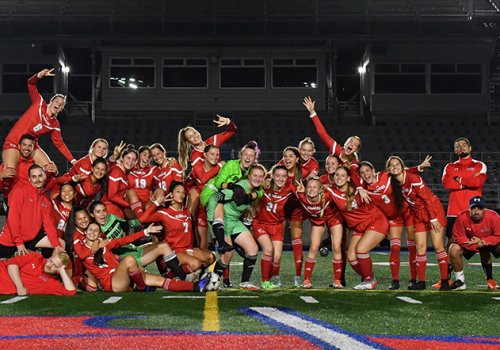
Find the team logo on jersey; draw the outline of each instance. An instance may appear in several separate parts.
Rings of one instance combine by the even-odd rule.
[[[475,170],[474,167],[470,167],[465,170],[469,171],[474,171]]]
[[[43,128],[43,125],[40,123],[38,124],[33,127],[33,131],[36,132],[37,132]]]

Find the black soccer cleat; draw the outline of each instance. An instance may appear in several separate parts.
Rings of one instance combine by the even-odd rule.
[[[409,285],[408,289],[411,290],[425,290],[426,288],[426,282],[424,281],[419,281],[414,283],[410,285]]]
[[[441,291],[447,291],[451,290],[450,283],[449,285],[449,280],[447,279],[445,280],[441,280],[441,285],[439,289]]]
[[[389,288],[389,290],[398,290],[400,289],[400,285],[399,280],[393,280]]]
[[[453,282],[450,287],[451,290],[455,290],[459,291],[467,289],[466,288],[466,284],[464,282],[460,280],[457,280]]]

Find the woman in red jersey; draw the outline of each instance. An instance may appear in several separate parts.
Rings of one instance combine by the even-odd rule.
[[[315,111],[315,102],[309,97],[305,97],[303,103],[303,104],[309,112],[312,121],[318,134],[324,143],[328,148],[330,153],[340,158],[343,165],[350,166],[358,161],[357,153],[361,148],[361,139],[357,136],[350,136],[346,141],[343,147],[338,144],[326,131]]]
[[[117,162],[117,165],[111,168],[108,175],[108,188],[101,201],[105,203],[108,212],[121,218],[125,218],[125,210],[130,209],[130,205],[126,199],[126,193],[129,186],[127,174],[132,170],[136,163],[138,158],[138,152],[132,147],[128,147],[123,150]],[[129,211],[127,213],[127,217],[133,217],[133,213]]]
[[[169,208],[161,208],[147,218],[142,218],[147,222],[158,222],[163,226],[164,236],[164,241],[168,243],[171,248],[176,254],[179,260],[180,264],[189,266],[190,273],[207,267],[215,262],[215,255],[208,250],[193,247],[194,240],[192,223],[190,210],[184,206],[186,195],[185,186],[180,182],[172,182],[169,194],[171,200]]]
[[[228,130],[214,135],[203,141],[201,134],[194,128],[190,126],[184,128],[179,131],[178,138],[178,144],[179,162],[182,169],[186,169],[188,166],[188,157],[191,164],[192,171],[200,174],[203,173],[203,156],[204,150],[207,145],[213,145],[220,149],[220,147],[234,135],[237,129],[235,124],[228,118],[218,115],[216,120],[213,122],[219,127],[228,126]],[[188,197],[188,207],[195,215],[198,208],[200,193],[196,188],[191,188]]]
[[[174,158],[165,156],[167,155],[165,148],[159,143],[156,143],[152,145],[151,144],[150,149],[151,155],[154,162],[159,167],[154,171],[156,171],[155,178],[155,186],[158,187],[155,191],[163,190],[163,195],[166,194],[170,186],[171,182],[176,181],[183,181],[183,172],[182,168],[178,162]]]
[[[6,138],[3,146],[2,159],[4,164],[4,168],[10,168],[17,169],[20,155],[19,150],[19,143],[22,135],[29,134],[35,137],[35,149],[32,155],[34,162],[42,167],[46,167],[51,161],[47,154],[38,146],[38,138],[43,135],[49,133],[54,144],[67,160],[74,164],[76,161],[63,140],[61,134],[60,125],[57,116],[64,108],[66,101],[66,96],[59,94],[54,95],[50,100],[49,105],[44,101],[36,86],[37,82],[41,79],[48,76],[56,76],[53,73],[54,69],[44,69],[28,79],[28,90],[31,100],[31,106],[24,113],[12,128]]]
[[[310,178],[307,182],[305,187],[302,182],[296,182],[297,186],[295,189],[295,184],[291,184],[294,191],[304,210],[304,217],[308,219],[311,223],[311,240],[309,252],[305,262],[304,279],[303,288],[308,289],[312,288],[311,279],[316,260],[315,259],[321,243],[321,238],[324,232],[325,223],[333,241],[342,241],[342,217],[337,213],[333,213],[332,202],[332,193],[328,188],[324,188],[322,182],[317,178]],[[341,268],[333,279],[340,282]],[[336,257],[341,259],[341,255]]]
[[[262,250],[261,264],[262,284],[262,289],[271,289],[281,286],[280,275],[280,266],[282,254],[284,234],[285,205],[292,196],[292,191],[289,180],[288,170],[285,166],[279,165],[275,165],[271,171],[271,179],[269,187],[264,190],[264,194],[259,203],[259,209],[253,221],[252,228],[252,233]]]
[[[60,186],[59,195],[55,198],[51,198],[53,209],[52,213],[56,227],[57,233],[59,238],[63,238],[66,225],[67,221],[71,211],[74,205],[76,196],[76,192],[74,184],[69,182],[63,184]]]
[[[84,262],[85,267],[96,277],[104,291],[109,292],[125,292],[130,291],[130,283],[133,282],[138,290],[144,291],[147,286],[154,287],[160,287],[166,290],[173,291],[203,291],[207,281],[207,278],[196,283],[165,278],[161,276],[148,273],[141,269],[135,258],[129,255],[124,257],[119,263],[112,251],[112,249],[116,248],[145,236],[148,236],[150,232],[156,232],[162,227],[151,225],[143,231],[121,238],[108,240],[109,239],[102,240],[100,226],[96,223],[90,223],[86,230],[86,239],[80,244],[78,255]]]
[[[436,253],[440,273],[441,281],[440,290],[449,290],[447,270],[448,270],[448,259],[446,251],[444,247],[444,234],[447,222],[443,207],[438,197],[434,195],[419,175],[406,171],[402,159],[396,156],[391,156],[387,161],[386,166],[393,179],[392,183],[393,191],[401,191],[404,197],[410,206],[413,225],[415,231],[416,253],[416,262],[417,276],[419,281],[409,286],[410,290],[420,290],[426,288],[427,242],[429,234]]]
[[[384,214],[376,207],[370,204],[363,203],[360,196],[356,191],[350,180],[349,169],[344,166],[340,166],[335,173],[335,185],[330,188],[333,194],[332,198],[336,206],[344,219],[347,226],[352,232],[352,236],[348,248],[348,253],[347,258],[352,267],[363,279],[361,283],[354,287],[354,289],[374,289],[376,285],[376,281],[373,275],[372,262],[369,252],[379,244],[384,239],[388,232],[389,228],[388,222]]]

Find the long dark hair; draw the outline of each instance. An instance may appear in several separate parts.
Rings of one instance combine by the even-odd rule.
[[[90,219],[90,216],[88,212],[87,212],[85,208],[81,207],[73,206],[69,214],[65,229],[63,236],[63,240],[65,241],[66,247],[66,251],[73,253],[73,245],[74,241],[73,236],[75,230],[77,229],[75,217],[77,212],[82,211],[86,212]]]
[[[403,195],[402,185],[399,181],[394,175],[390,174],[390,177],[392,189],[392,193],[394,197],[395,201],[395,204],[398,211],[398,215],[403,213],[404,202],[405,202]],[[400,157],[396,156],[392,156],[390,157],[389,157],[386,163],[386,171],[388,171],[389,162],[394,159],[399,161],[401,165],[403,173],[405,170],[405,165],[403,161]]]

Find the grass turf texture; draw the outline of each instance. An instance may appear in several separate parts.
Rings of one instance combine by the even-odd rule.
[[[331,257],[318,257],[313,277],[313,285],[318,288],[311,290],[293,289],[293,270],[291,253],[285,253],[282,269],[282,282],[285,287],[277,290],[253,292],[235,289],[219,290],[218,296],[257,296],[257,299],[241,299],[219,298],[220,330],[224,332],[250,332],[273,333],[280,331],[241,312],[242,308],[259,306],[288,308],[310,316],[319,320],[359,334],[370,335],[443,336],[498,336],[498,315],[500,311],[500,300],[495,300],[491,297],[500,297],[500,290],[490,292],[484,288],[485,280],[481,267],[465,266],[465,273],[468,290],[461,292],[442,292],[430,290],[415,292],[405,290],[393,291],[386,290],[391,280],[388,266],[373,265],[379,283],[376,291],[331,290],[326,287],[331,281]],[[77,316],[143,316],[139,318],[123,318],[114,320],[109,323],[115,327],[202,331],[205,299],[164,299],[163,296],[202,296],[197,293],[169,293],[158,291],[154,293],[80,293],[74,297],[32,296],[25,300],[9,305],[0,304],[0,315],[5,316],[37,315],[50,316],[66,315]],[[438,280],[438,266],[428,266],[428,284]],[[235,264],[231,268],[231,279],[236,286],[241,272],[241,265]],[[348,286],[353,287],[360,278],[348,267]],[[112,295],[124,297],[115,304],[101,304]],[[410,304],[396,298],[406,296],[419,300],[423,304]],[[312,296],[320,303],[314,304],[305,303],[299,296]],[[387,262],[387,255],[374,253],[374,262]],[[253,282],[258,283],[260,279],[258,265],[252,277]],[[408,267],[401,268],[401,276],[408,276]],[[407,277],[402,277],[402,287],[405,288]],[[435,262],[433,254],[429,254],[428,261]],[[1,296],[0,301],[8,299],[11,296]],[[469,262],[478,263],[478,259],[473,259]],[[403,253],[402,260],[407,260]]]

